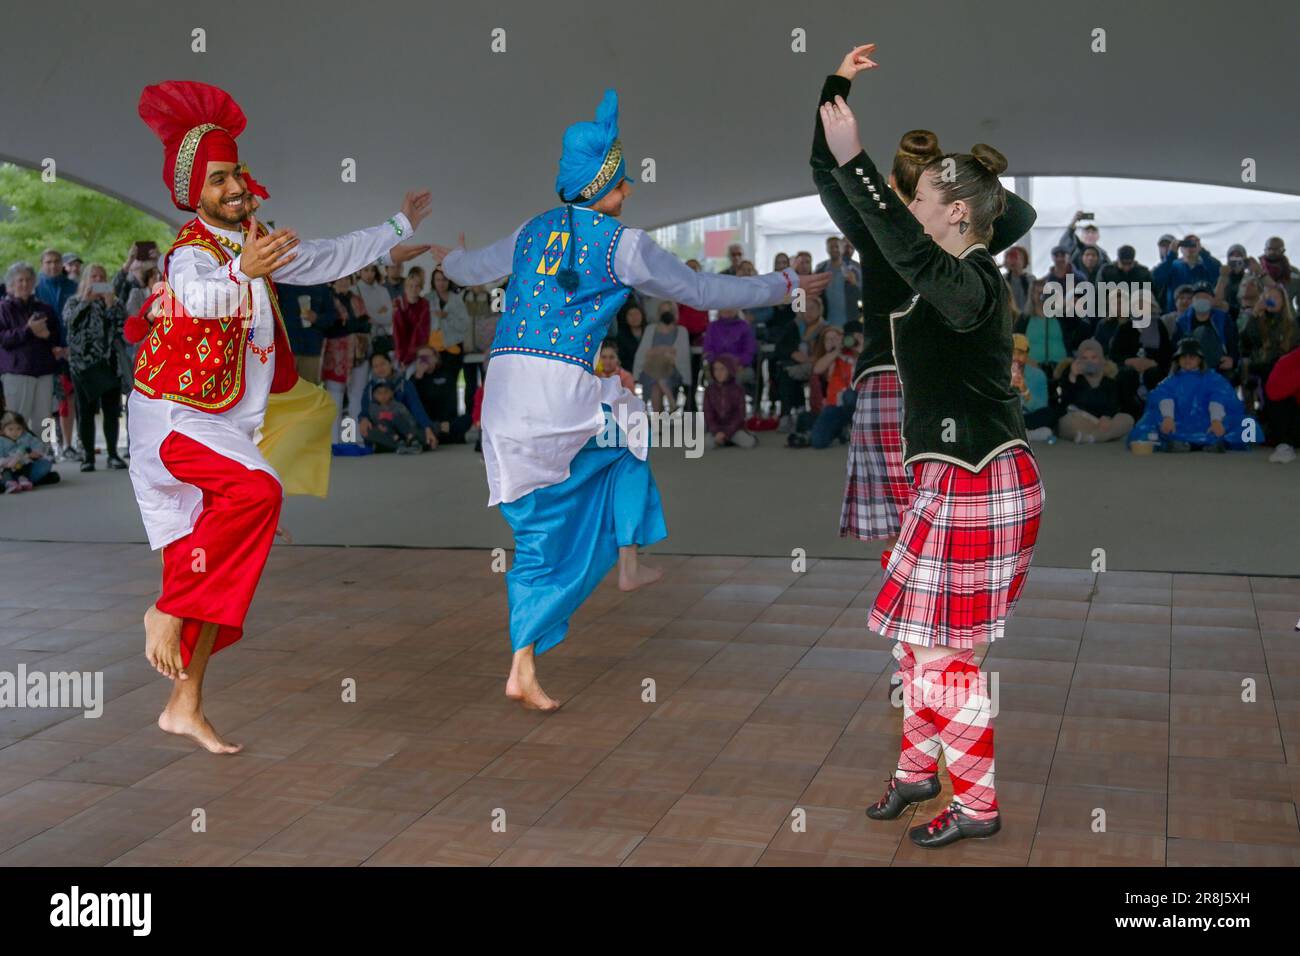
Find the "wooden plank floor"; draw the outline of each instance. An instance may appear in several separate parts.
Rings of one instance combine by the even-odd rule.
[[[140,616],[157,591],[158,558],[141,545],[5,543],[0,550],[0,671],[101,670],[108,704],[97,720],[66,710],[0,708],[0,864],[11,865],[558,865],[1300,865],[1300,634],[1300,580],[1036,568],[1006,640],[991,647],[984,668],[998,680],[997,780],[1005,830],[995,839],[922,852],[905,838],[911,814],[891,823],[870,822],[861,810],[879,794],[897,756],[901,718],[886,697],[888,645],[863,627],[880,572],[873,561],[816,560],[797,575],[785,560],[663,556],[664,582],[627,596],[607,582],[576,618],[568,641],[540,659],[545,688],[566,703],[552,716],[524,712],[501,695],[509,656],[503,583],[489,552],[275,547],[243,643],[218,655],[210,671],[208,713],[220,731],[248,747],[239,757],[212,757],[158,731],[153,722],[169,688],[142,659]],[[926,820],[948,799],[946,792],[916,813]],[[343,702],[346,679],[356,681],[356,702]]]

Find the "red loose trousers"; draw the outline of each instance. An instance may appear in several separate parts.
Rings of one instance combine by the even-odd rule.
[[[181,647],[183,665],[189,666],[203,623],[218,624],[213,653],[241,639],[244,621],[275,537],[283,496],[281,485],[271,473],[248,468],[173,430],[160,446],[160,459],[175,478],[198,488],[203,494],[202,508],[191,533],[163,547],[162,590],[157,609],[183,619]]]

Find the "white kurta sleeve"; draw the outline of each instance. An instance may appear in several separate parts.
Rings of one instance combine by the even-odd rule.
[[[452,281],[462,286],[469,286],[487,284],[510,274],[513,269],[514,248],[523,223],[508,236],[482,248],[470,251],[457,248],[452,250],[441,264],[445,275]]]
[[[239,271],[240,256],[225,265],[219,264],[212,254],[195,245],[181,246],[170,254],[166,263],[166,278],[168,284],[189,315],[206,318],[231,316],[239,309],[242,294],[250,280]]]
[[[399,211],[395,216],[376,226],[352,232],[334,239],[303,240],[295,249],[296,258],[271,276],[275,281],[299,285],[308,285],[330,282],[357,271],[364,266],[373,263],[395,245],[412,237],[414,230],[406,216]]]
[[[780,304],[798,283],[798,275],[791,270],[752,277],[741,277],[694,272],[674,255],[661,247],[641,229],[625,228],[615,255],[615,272],[619,280],[641,292],[703,310],[753,308]]]

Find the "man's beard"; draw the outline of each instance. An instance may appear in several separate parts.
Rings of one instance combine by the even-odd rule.
[[[233,216],[228,210],[224,202],[212,203],[203,200],[200,207],[205,216],[215,221],[232,226],[239,226],[245,217],[245,213],[247,209],[247,193],[239,205],[239,213]]]

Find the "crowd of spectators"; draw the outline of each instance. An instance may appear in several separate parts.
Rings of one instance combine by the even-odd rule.
[[[1011,383],[1020,395],[1028,434],[1033,441],[1128,442],[1143,450],[1224,449],[1259,442],[1274,446],[1270,461],[1290,463],[1300,442],[1300,271],[1290,264],[1282,238],[1270,238],[1256,258],[1234,243],[1220,262],[1194,235],[1159,237],[1154,267],[1142,264],[1129,244],[1109,253],[1101,244],[1099,227],[1081,211],[1063,231],[1046,275],[1034,277],[1023,245],[1006,250],[1002,264],[1015,320]],[[616,375],[657,411],[702,411],[710,446],[753,448],[764,430],[781,432],[790,447],[827,448],[847,441],[856,394],[851,378],[860,335],[862,271],[847,240],[832,235],[820,264],[806,251],[776,254],[771,268],[840,276],[798,313],[789,304],[711,314],[680,303],[629,296],[602,346],[598,374]],[[448,444],[476,442],[487,355],[498,323],[492,287],[457,288],[440,269],[376,264],[328,285],[276,287],[299,375],[326,388],[338,407],[334,436],[336,453],[420,453]],[[141,241],[115,272],[52,248],[42,253],[39,271],[22,261],[9,266],[0,289],[0,471],[6,492],[58,482],[57,462],[77,461],[83,470],[127,468],[121,421],[131,387],[134,347],[125,342],[122,329],[160,279],[158,247]],[[740,244],[730,246],[724,274],[757,275]]]
[[[1223,263],[1204,248],[1196,235],[1162,235],[1156,243],[1157,261],[1152,269],[1139,262],[1133,246],[1119,246],[1114,261],[1099,243],[1100,229],[1080,211],[1052,250],[1052,267],[1039,279],[1028,272],[1028,252],[1018,245],[1004,253],[1003,270],[1016,314],[1013,382],[1021,395],[1027,430],[1032,440],[1090,443],[1126,440],[1142,451],[1224,450],[1260,442],[1274,447],[1269,461],[1288,464],[1300,439],[1294,395],[1283,385],[1268,387],[1275,366],[1300,345],[1300,324],[1295,320],[1300,271],[1290,265],[1282,238],[1270,238],[1257,258],[1239,244],[1229,245]],[[1164,415],[1159,408],[1161,402],[1178,415]],[[1195,438],[1183,440],[1185,423]]]

